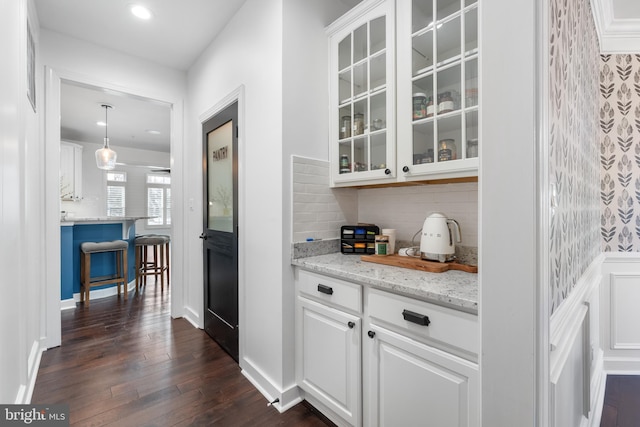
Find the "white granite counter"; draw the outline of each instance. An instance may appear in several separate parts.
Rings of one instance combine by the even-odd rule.
[[[128,239],[131,231],[136,221],[140,219],[147,219],[152,217],[144,216],[134,216],[112,217],[74,217],[76,216],[68,217],[61,218],[60,226],[67,227],[77,225],[91,225],[114,224],[122,223],[122,239]]]
[[[360,255],[345,255],[338,252],[329,254],[293,259],[292,264],[303,269],[366,285],[401,294],[467,312],[477,314],[478,306],[478,275],[459,271],[449,271],[442,273],[432,273],[360,261]]]

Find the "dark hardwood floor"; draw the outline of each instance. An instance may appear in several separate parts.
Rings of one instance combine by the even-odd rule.
[[[640,426],[640,376],[636,375],[608,375],[606,382],[605,395],[600,427],[636,427]]]
[[[202,426],[206,425],[227,426],[328,426],[309,408],[302,403],[282,414],[272,407],[267,407],[267,401],[241,373],[238,365],[211,339],[201,330],[195,328],[184,319],[171,319],[169,312],[170,295],[166,288],[163,293],[151,280],[142,296],[132,291],[127,301],[117,297],[92,300],[89,309],[79,305],[74,309],[62,311],[62,346],[43,353],[32,399],[33,404],[49,404],[64,403],[70,406],[70,425],[75,426]]]

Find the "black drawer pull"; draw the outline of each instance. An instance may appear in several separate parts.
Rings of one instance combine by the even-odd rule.
[[[317,288],[318,292],[320,292],[328,295],[332,295],[333,294],[333,290],[332,287],[321,284],[318,284]]]
[[[369,337],[373,339],[375,337],[376,333],[373,331],[369,330],[367,334]]]
[[[427,326],[431,323],[428,316],[413,312],[405,309],[402,314],[403,314],[403,316],[404,320],[421,325],[426,326]]]

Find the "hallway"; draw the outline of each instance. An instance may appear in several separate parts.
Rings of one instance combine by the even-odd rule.
[[[180,426],[203,425],[236,426],[302,426],[327,427],[324,423],[306,407],[300,404],[283,414],[266,405],[266,400],[241,373],[237,364],[212,340],[201,330],[195,328],[184,319],[170,319],[170,293],[165,289],[164,293],[150,280],[143,294],[130,292],[128,302],[116,296],[92,301],[89,310],[78,305],[76,309],[62,311],[62,346],[47,351],[43,354],[31,403],[55,404],[60,403],[70,404],[70,425],[75,426],[101,425],[128,426]]]

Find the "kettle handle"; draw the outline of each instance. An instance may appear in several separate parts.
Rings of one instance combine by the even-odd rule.
[[[461,241],[461,234],[460,227],[458,223],[455,219],[449,219],[451,218],[447,219],[447,224],[453,224],[454,226],[456,238],[455,241],[458,243],[462,242]],[[451,227],[449,227],[450,231],[450,243],[452,246],[453,242],[453,238],[451,234]]]

